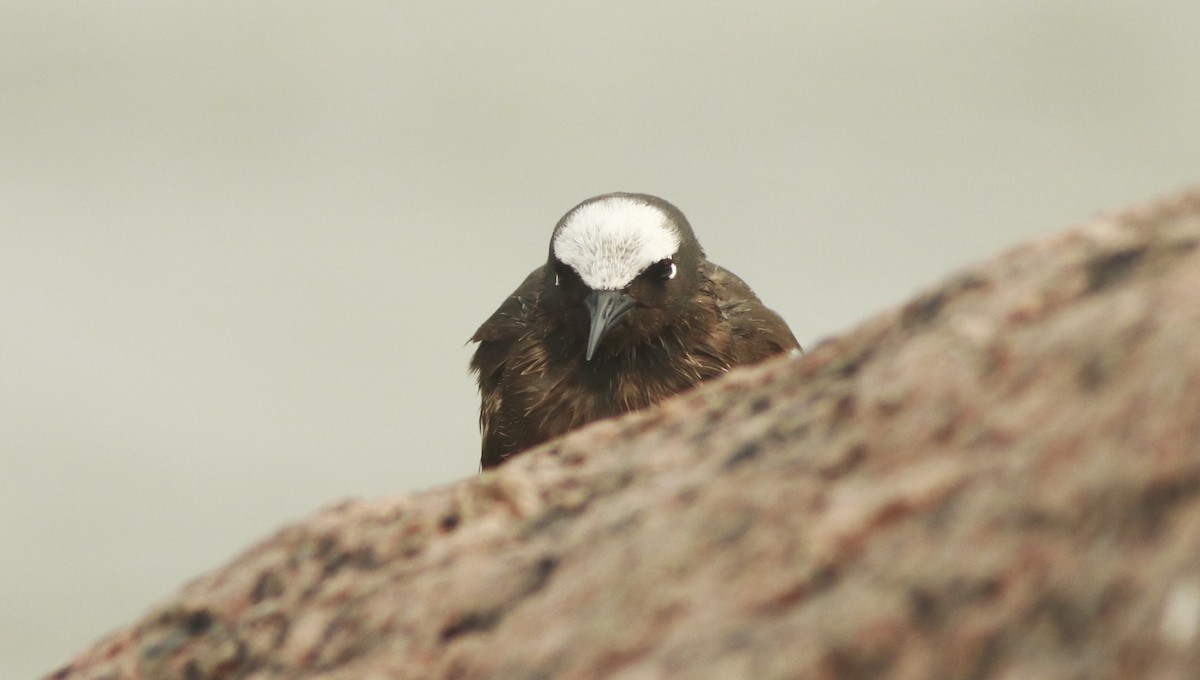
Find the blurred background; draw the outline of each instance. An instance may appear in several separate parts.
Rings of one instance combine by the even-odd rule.
[[[975,261],[1101,212],[1200,181],[1200,3],[1189,0],[1142,5],[1120,1],[682,2],[174,2],[7,0],[0,7],[0,677],[47,673],[108,630],[131,621],[190,578],[219,565],[270,532],[340,499],[405,493],[473,475],[478,467],[477,399],[465,340],[546,253],[550,231],[560,215],[583,198],[616,189],[656,193],[683,208],[712,258],[744,277],[810,347]]]

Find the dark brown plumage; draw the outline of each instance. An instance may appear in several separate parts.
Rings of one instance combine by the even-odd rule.
[[[575,207],[560,220],[552,236],[548,263],[535,269],[471,338],[480,344],[471,362],[481,390],[482,467],[491,468],[525,449],[596,420],[643,408],[737,367],[801,348],[785,322],[759,300],[742,279],[707,260],[683,213],[664,200],[648,195],[617,193],[591,198]]]

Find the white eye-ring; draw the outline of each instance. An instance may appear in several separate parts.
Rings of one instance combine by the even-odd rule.
[[[672,279],[676,277],[677,271],[677,266],[673,261],[670,266],[667,278]]]

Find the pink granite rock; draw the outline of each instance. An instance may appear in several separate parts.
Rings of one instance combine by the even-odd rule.
[[[102,639],[51,678],[596,678],[1006,678],[1198,678],[1200,670],[1200,188],[1023,246],[956,276],[899,310],[883,314],[797,360],[784,359],[740,372],[649,411],[593,426],[521,456],[497,471],[420,494],[371,502],[347,502],[279,532],[228,565],[191,583],[143,619]]]

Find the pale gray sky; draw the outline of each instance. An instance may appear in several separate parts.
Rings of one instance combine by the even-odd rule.
[[[808,346],[902,300],[960,268],[1027,238],[1199,180],[1200,3],[913,0],[886,3],[780,2],[168,2],[8,0],[0,8],[0,654],[0,677],[24,677],[49,671],[83,646],[280,526],[348,496],[374,497],[430,487],[474,474],[478,465],[477,401],[464,340],[545,255],[551,228],[564,211],[590,195],[616,190],[655,192],[682,207],[712,258],[745,278]]]

